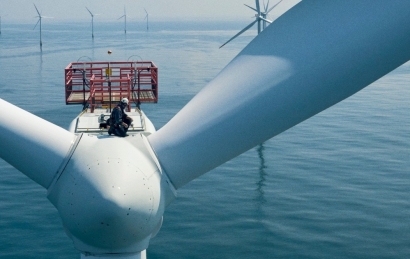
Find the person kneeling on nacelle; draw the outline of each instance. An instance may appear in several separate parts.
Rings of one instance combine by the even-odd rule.
[[[110,127],[108,131],[109,135],[114,134],[118,136],[123,137],[128,136],[127,132],[132,121],[132,120],[133,119],[126,115],[124,109],[128,106],[128,102],[129,102],[127,98],[122,98],[122,99],[118,104],[112,111],[109,121]]]

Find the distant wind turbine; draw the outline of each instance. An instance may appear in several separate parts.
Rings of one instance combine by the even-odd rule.
[[[35,4],[34,5],[34,6],[38,14],[39,15],[35,17],[38,17],[38,20],[36,24],[33,29],[34,30],[39,23],[40,25],[40,47],[42,50],[42,18],[54,18],[52,17],[42,16]]]
[[[86,6],[87,11],[90,13],[92,20],[92,37],[94,40],[94,35],[93,22],[94,16],[101,15],[99,14],[93,14]]]
[[[9,15],[7,14],[2,16],[0,13],[0,36],[2,32],[1,30],[2,24],[2,19],[1,21],[2,17],[5,17]]]
[[[146,15],[144,19],[145,20],[146,18],[147,22],[147,32],[149,29],[148,25],[149,21],[149,14],[144,7],[145,13],[146,11]]]
[[[126,32],[127,19],[126,10],[124,5],[124,15],[117,19],[120,20],[118,19],[124,18],[124,31],[126,35],[127,30]]]
[[[58,211],[65,232],[81,255],[81,259],[145,259],[150,241],[159,231],[163,223],[164,215],[182,187],[206,173],[260,144],[297,125],[349,97],[410,60],[410,24],[408,20],[410,1],[372,1],[371,9],[368,1],[302,1],[296,8],[285,13],[282,22],[268,29],[251,42],[212,80],[169,121],[156,131],[151,121],[140,110],[133,112],[143,120],[127,138],[111,136],[98,129],[100,125],[95,113],[88,116],[93,121],[81,120],[88,128],[95,125],[97,131],[77,132],[80,117],[75,118],[67,130],[0,99],[0,158],[8,163],[45,189],[43,192]],[[258,190],[260,206],[264,203],[265,161],[262,145],[258,151],[260,159]],[[24,127],[17,127],[11,123],[3,123],[17,119],[24,121]],[[180,243],[172,243],[181,234],[175,231],[172,238],[166,241],[174,247]],[[236,216],[245,217],[240,207],[230,211]],[[253,206],[244,212],[258,213],[258,207]],[[234,197],[227,197],[224,202],[241,202]],[[335,221],[343,224],[348,215],[343,215]],[[186,211],[180,211],[179,216],[184,219],[188,218]],[[250,250],[254,248],[252,243],[243,249]],[[251,228],[243,232],[252,236]],[[212,109],[206,109],[212,99]],[[16,219],[21,215],[11,215]],[[262,228],[267,223],[261,222]]]
[[[2,15],[4,16],[0,15],[0,36],[2,32],[2,30],[1,32],[2,20],[1,21],[2,17],[5,17],[9,15],[7,13],[6,15]]]
[[[264,6],[264,10],[265,8],[264,12],[261,12],[262,17],[266,19],[267,19],[269,12],[271,12],[278,4],[282,2],[282,0],[281,0],[274,5],[273,7],[269,8],[269,0],[268,1],[265,7],[265,4]],[[266,20],[263,20],[263,30],[266,29],[267,25],[267,24]]]
[[[268,23],[272,23],[272,21],[267,19],[269,12],[273,10],[282,0],[281,0],[273,6],[274,7],[269,8],[269,0],[268,1],[266,7],[264,4],[264,11],[261,11],[259,0],[255,0],[256,5],[256,9],[250,6],[245,4],[247,7],[257,12],[255,15],[255,20],[234,36],[222,45],[219,47],[221,48],[228,43],[237,37],[250,28],[257,22],[258,22],[258,34],[262,31],[262,27],[265,29],[267,25],[265,24]],[[263,22],[262,26],[261,24],[261,22]]]

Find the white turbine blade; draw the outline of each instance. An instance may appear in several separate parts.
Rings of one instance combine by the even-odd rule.
[[[250,28],[258,21],[256,19],[255,21],[251,23],[239,32],[226,42],[222,45],[219,47],[221,48],[228,43],[237,37]]]
[[[92,17],[94,16],[92,12],[86,7],[85,7]]]
[[[120,17],[116,20],[118,20],[122,18],[126,16],[124,15]]]
[[[1,145],[0,152],[0,157],[17,169],[42,186],[46,188],[50,185],[54,177],[69,151],[75,136],[74,134],[15,106],[1,99],[0,100],[0,108],[3,112],[0,113],[0,141]]]
[[[33,4],[39,16],[41,16],[41,15],[38,9],[35,4]]]
[[[40,21],[41,18],[39,18],[33,29],[34,30]]]
[[[267,14],[275,8],[278,4],[282,2],[282,0],[281,0],[277,3],[266,12],[266,14]]]
[[[269,2],[271,1],[268,0],[267,4],[265,6],[265,2],[263,3],[264,5],[264,10],[266,14],[269,7]]]
[[[258,17],[259,20],[261,20],[265,21],[269,23],[272,23],[273,21],[266,19],[262,17]]]
[[[410,24],[408,20],[410,1],[372,1],[371,5],[366,1],[302,1],[279,18],[274,26],[270,26],[260,34],[175,116],[163,127],[148,138],[163,168],[176,188],[180,187],[199,176],[350,96],[404,63],[410,59]]]
[[[144,8],[145,11],[147,16],[148,16],[148,13],[146,9]]]
[[[244,5],[253,10],[256,12],[258,12],[257,9],[254,8],[246,4],[244,4]]]

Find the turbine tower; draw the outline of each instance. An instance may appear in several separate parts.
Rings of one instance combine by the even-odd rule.
[[[93,14],[86,6],[87,11],[90,13],[92,20],[91,18],[92,24],[92,39],[94,39],[94,33],[93,22],[94,16],[100,15],[102,14]]]
[[[36,24],[33,29],[34,30],[39,23],[40,40],[40,48],[42,51],[42,18],[54,18],[52,17],[42,16],[35,4],[34,5],[34,6],[37,12],[38,16],[35,17],[38,17],[38,20]]]
[[[262,21],[262,30],[266,29],[267,25],[267,20],[269,19],[267,19],[269,14],[278,4],[282,2],[282,0],[281,0],[275,4],[275,5],[270,8],[269,9],[269,4],[270,0],[268,0],[267,4],[265,6],[265,2],[264,5],[264,11],[261,12],[261,14],[262,18],[266,19]]]
[[[118,19],[124,18],[124,31],[126,35],[127,32],[126,28],[127,26],[127,20],[126,9],[124,5],[124,15],[118,18],[117,20],[120,20]]]
[[[146,22],[147,25],[147,32],[149,29],[148,25],[149,23],[149,14],[145,8],[144,9],[146,13],[146,17],[145,15],[144,22],[146,19],[147,23]]]
[[[261,11],[259,0],[255,0],[256,4],[256,8],[254,8],[248,5],[244,4],[244,5],[253,10],[256,11],[255,17],[255,21],[254,21],[247,26],[222,45],[219,47],[221,48],[234,39],[246,31],[250,28],[256,23],[258,23],[258,31],[257,29],[258,34],[262,31],[262,27],[264,30],[267,26],[266,23],[272,23],[272,21],[267,19],[269,12],[273,10],[282,0],[281,0],[273,6],[274,7],[269,8],[269,0],[265,7],[265,4],[264,7],[264,11]],[[261,22],[263,22],[262,26]]]
[[[109,258],[114,259],[145,259],[150,239],[157,234],[162,224],[164,211],[176,197],[176,192],[186,184],[235,157],[302,122],[351,96],[403,64],[410,60],[410,24],[408,20],[410,1],[372,1],[370,6],[368,1],[325,1],[303,0],[283,15],[276,26],[270,26],[253,40],[211,81],[167,123],[157,131],[122,138],[106,135],[94,135],[66,130],[0,99],[0,116],[0,121],[7,122],[17,119],[24,122],[24,127],[17,127],[12,123],[0,123],[0,157],[47,190],[47,197],[59,212],[65,231],[85,259]]]

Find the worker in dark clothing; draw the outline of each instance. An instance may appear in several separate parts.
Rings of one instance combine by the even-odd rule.
[[[119,104],[113,109],[109,120],[110,122],[110,127],[108,131],[109,135],[114,134],[118,136],[123,137],[128,136],[127,133],[128,129],[132,122],[132,118],[128,117],[125,113],[124,110],[128,105],[128,100],[127,98],[123,98]]]

